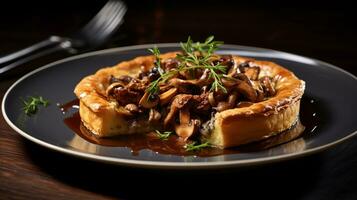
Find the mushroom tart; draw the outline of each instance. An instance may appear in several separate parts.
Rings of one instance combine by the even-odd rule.
[[[290,71],[272,62],[230,55],[218,55],[213,53],[221,43],[213,40],[210,36],[204,43],[194,42],[189,38],[187,42],[181,44],[182,51],[161,54],[157,48],[149,49],[154,55],[138,57],[132,60],[122,62],[114,66],[101,69],[94,74],[86,77],[77,85],[74,92],[80,101],[80,116],[83,123],[92,133],[99,137],[108,137],[117,135],[142,134],[157,130],[162,131],[172,131],[185,142],[206,143],[219,148],[226,148],[261,140],[279,133],[292,127],[298,120],[300,103],[305,87],[305,82],[299,79]]]

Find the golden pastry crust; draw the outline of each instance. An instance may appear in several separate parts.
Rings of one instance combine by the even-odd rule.
[[[93,75],[87,76],[80,81],[75,88],[74,92],[80,101],[80,116],[83,123],[92,133],[100,137],[106,137],[123,134],[145,133],[153,130],[156,128],[149,125],[146,120],[132,122],[130,125],[121,114],[116,111],[117,103],[112,101],[108,101],[106,97],[106,90],[109,85],[109,81],[108,77],[111,75],[116,76],[125,75],[129,75],[133,76],[139,73],[142,68],[150,68],[155,59],[155,56],[141,56],[129,61],[122,62],[112,67],[107,67],[99,70]],[[163,59],[175,57],[178,52],[172,52],[159,56]]]
[[[270,76],[274,76],[278,75],[281,77],[277,82],[275,89],[276,89],[276,95],[264,101],[256,103],[248,107],[231,109],[215,114],[215,127],[211,135],[208,139],[210,143],[214,144],[221,147],[230,147],[248,143],[255,141],[257,141],[281,132],[291,127],[297,120],[299,116],[300,105],[300,101],[305,89],[305,82],[299,79],[290,71],[272,62],[264,61],[249,60],[252,64],[260,67],[263,75],[266,74]],[[248,60],[248,58],[234,57],[238,63],[244,62]]]
[[[297,121],[299,113],[300,101],[305,88],[305,82],[299,79],[290,71],[272,62],[264,61],[258,61],[253,59],[233,56],[233,58],[237,64],[249,61],[251,65],[255,65],[261,67],[261,72],[258,76],[275,76],[279,77],[275,87],[276,91],[276,95],[262,102],[254,103],[248,107],[231,109],[221,112],[216,113],[214,123],[214,128],[207,139],[211,144],[224,148],[243,144],[259,140],[280,132],[289,128]],[[126,75],[134,76],[143,68],[147,69],[153,66],[155,56],[141,56],[129,61],[122,62],[112,67],[104,68],[100,70],[93,75],[88,76],[81,80],[74,91],[80,102],[80,113],[81,119],[86,127],[99,137],[103,137],[124,134],[145,133],[156,129],[146,121],[135,121],[134,125],[125,120],[123,116],[116,111],[117,103],[108,101],[106,97],[106,89],[109,85],[108,77],[111,75],[115,76]],[[160,55],[162,59],[174,58],[178,52],[173,52]]]

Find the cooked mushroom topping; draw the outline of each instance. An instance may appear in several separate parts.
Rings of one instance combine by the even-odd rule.
[[[219,102],[217,106],[217,111],[220,112],[221,112],[228,109],[234,108],[234,107],[236,103],[237,98],[237,94],[236,92],[232,92],[232,93],[233,94],[229,95],[228,100],[227,102]]]
[[[204,92],[199,95],[194,95],[193,98],[194,103],[193,107],[194,111],[202,114],[206,114],[208,110],[209,112],[211,108],[211,106],[209,102],[209,94],[208,92]]]
[[[160,104],[163,105],[164,105],[170,102],[171,99],[175,96],[177,92],[177,88],[171,88],[171,89],[161,94],[160,94],[159,98],[160,96]]]
[[[109,79],[109,84],[110,84],[118,82],[122,83],[124,85],[128,84],[132,79],[132,77],[127,75],[122,75],[119,77],[114,77],[112,74]]]
[[[271,78],[267,76],[265,76],[261,78],[260,81],[265,93],[268,95],[266,96],[271,96],[275,95],[275,90],[272,83]]]
[[[186,105],[186,107],[180,110],[179,114],[179,118],[180,124],[179,124],[175,126],[175,130],[176,134],[185,140],[186,140],[190,137],[198,130],[198,126],[200,125],[199,121],[190,119],[190,114],[189,109]]]
[[[126,117],[130,116],[133,116],[133,113],[132,113],[123,107],[121,106],[117,107],[115,109],[116,112],[124,116],[128,116]]]
[[[238,80],[234,78],[228,77],[223,78],[221,79],[224,86],[228,87],[232,87],[236,85],[237,85],[239,80]]]
[[[244,72],[247,70],[245,69],[250,67],[249,62],[248,60],[248,62],[244,62],[239,64],[238,66],[239,70],[240,73],[244,73]]]
[[[243,81],[240,81],[235,88],[238,92],[242,93],[247,99],[253,102],[256,102],[257,98],[257,93],[255,89],[250,85]]]
[[[156,95],[150,95],[147,91],[142,97],[139,102],[139,106],[140,105],[145,108],[152,108],[156,106],[159,102],[159,97]]]
[[[125,109],[132,113],[132,114],[136,114],[140,112],[140,110],[138,106],[134,104],[127,104],[125,107]]]
[[[247,68],[246,69],[244,73],[250,80],[257,80],[259,76],[260,71],[260,67],[256,66],[251,67]]]
[[[125,75],[123,75],[119,77],[118,80],[119,81],[120,81],[125,84],[128,84],[133,78],[131,76]]]
[[[276,91],[275,87],[281,76],[270,77],[261,72],[261,67],[256,65],[254,61],[248,61],[242,62],[238,59],[230,55],[213,55],[219,44],[210,38],[204,43],[194,43],[190,40],[186,43],[182,45],[183,53],[178,53],[176,57],[163,59],[158,49],[150,49],[155,57],[155,61],[151,67],[144,65],[137,76],[122,75],[117,77],[109,76],[107,85],[106,94],[108,99],[115,101],[117,106],[116,111],[121,114],[136,119],[148,119],[149,123],[161,124],[163,129],[170,131],[175,130],[176,134],[185,140],[193,138],[192,136],[199,132],[202,134],[208,134],[213,126],[212,117],[217,112],[222,112],[229,109],[246,107],[251,105],[255,102],[260,102],[275,95]]]
[[[164,62],[163,67],[165,70],[169,70],[174,69],[178,67],[180,63],[177,59],[171,58],[168,59]]]
[[[228,67],[228,68],[232,67],[235,63],[235,62],[232,56],[230,55],[225,55],[221,57],[218,61],[220,65],[223,65]]]
[[[233,76],[235,78],[243,81],[250,85],[252,85],[252,81],[243,73],[238,73]]]
[[[159,111],[158,113],[158,111],[154,109],[150,109],[149,116],[149,117],[148,121],[151,122],[159,122],[160,118],[161,120],[161,115]]]
[[[214,97],[214,93],[212,92],[210,92],[208,96],[208,100],[211,106],[213,106],[213,107],[217,105],[217,104]]]
[[[137,104],[139,101],[141,97],[141,93],[137,91],[133,91],[128,89],[124,87],[118,82],[119,83],[114,83],[107,88],[106,93],[107,94],[109,98],[115,99],[119,104],[123,106],[132,103]]]
[[[109,79],[108,83],[109,81],[109,84],[116,83],[114,82],[119,82],[119,79],[115,77],[112,75],[110,75]]]
[[[192,97],[192,95],[183,94],[179,94],[178,96],[177,94],[171,104],[170,110],[166,117],[164,121],[164,126],[168,126],[173,120],[177,111],[187,104]]]
[[[199,92],[200,90],[200,88],[196,81],[189,80],[185,80],[177,78],[174,78],[169,81],[169,85],[170,85],[178,89],[180,94],[181,93],[190,94],[195,93],[195,94]]]
[[[122,83],[116,82],[112,83],[111,86],[110,84],[106,90],[106,95],[108,96],[112,96],[114,92],[114,89],[118,87],[124,88],[122,87],[124,87]]]

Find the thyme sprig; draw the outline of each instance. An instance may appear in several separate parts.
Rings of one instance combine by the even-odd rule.
[[[161,61],[159,57],[160,52],[156,47],[148,50],[155,55],[156,59],[155,65],[159,69],[163,71],[159,71],[161,76],[157,79],[155,81],[151,82],[146,91],[151,95],[159,93],[159,87],[160,83],[163,83],[178,73],[182,71],[189,71],[193,72],[193,70],[198,69],[208,69],[210,72],[209,78],[213,78],[213,82],[210,89],[216,91],[221,90],[226,93],[227,91],[223,85],[221,79],[223,75],[226,71],[226,67],[219,64],[220,63],[214,64],[209,60],[212,58],[213,54],[223,42],[219,41],[214,41],[214,36],[210,36],[203,43],[195,42],[194,43],[190,36],[186,42],[187,43],[180,43],[183,53],[181,54],[177,54],[176,57],[180,62],[178,68],[174,69],[164,72],[161,67]]]
[[[160,131],[156,130],[155,131],[156,133],[159,138],[159,139],[163,140],[167,140],[169,137],[173,132],[169,131],[166,131],[162,133]]]
[[[38,106],[41,105],[45,107],[47,107],[49,105],[49,101],[44,99],[43,97],[39,96],[37,97],[31,96],[26,100],[22,100],[23,104],[24,104],[23,109],[23,110],[27,115],[31,115],[36,113],[38,109]]]
[[[211,144],[207,142],[199,144],[195,143],[197,142],[194,142],[186,144],[185,148],[187,152],[188,151],[198,151],[204,148],[211,147],[213,146]]]
[[[164,71],[161,67],[161,63],[160,52],[158,48],[156,47],[158,46],[154,46],[154,48],[150,49],[148,49],[150,52],[154,54],[156,60],[155,61],[155,67],[157,67],[158,71],[161,74],[159,75],[163,75]]]

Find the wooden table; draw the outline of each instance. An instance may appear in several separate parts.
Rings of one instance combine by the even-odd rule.
[[[0,121],[0,199],[128,199],[144,197],[149,198],[196,198],[233,196],[237,198],[244,196],[252,198],[264,195],[266,199],[274,198],[295,199],[357,199],[357,139],[353,139],[322,153],[299,159],[250,168],[210,171],[170,171],[135,169],[103,164],[76,158],[52,151],[28,141],[11,129],[1,116]],[[337,4],[333,7],[306,5],[287,6],[276,3],[255,5],[247,3],[234,3],[208,1],[204,5],[191,2],[192,8],[187,9],[189,1],[176,1],[165,3],[161,0],[146,3],[128,2],[129,8],[125,23],[109,43],[97,49],[145,43],[184,41],[189,34],[195,38],[202,39],[211,34],[228,43],[263,47],[295,53],[329,62],[349,71],[356,75],[357,35],[354,12],[350,6]],[[0,31],[0,56],[40,40],[53,33],[60,35],[69,33],[75,30],[93,15],[103,2],[99,1],[91,4],[86,1],[72,2],[72,7],[65,2],[53,9],[51,1],[44,4],[29,2],[14,15],[13,9],[19,9],[15,3],[1,7],[0,14],[2,27]],[[0,96],[2,97],[9,86],[27,71],[52,61],[69,56],[66,52],[30,62],[21,73],[10,76],[0,81]]]

